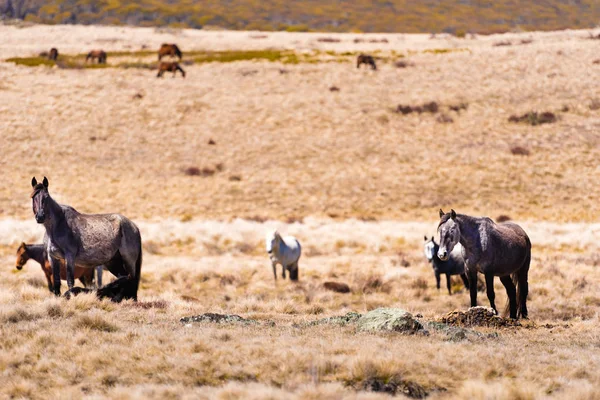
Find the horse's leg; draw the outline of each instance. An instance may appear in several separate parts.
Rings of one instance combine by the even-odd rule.
[[[53,278],[53,291],[56,296],[60,296],[61,277],[60,276],[60,266],[61,262],[57,259],[52,257],[48,257],[50,258],[49,260],[51,267]]]
[[[285,281],[286,277],[286,267],[282,262],[281,266],[282,264],[282,279],[284,279]]]
[[[447,287],[449,295],[452,295],[451,288],[451,276],[448,272],[446,275],[446,279]]]
[[[437,271],[433,272],[435,273],[436,283],[437,289],[440,290],[440,278],[441,274]]]
[[[497,315],[498,313],[495,304],[495,297],[494,284],[493,279],[494,281],[494,275],[490,273],[486,274],[485,273],[486,288],[487,296],[489,300],[490,304],[490,306],[494,311]]]
[[[520,310],[519,310],[521,318],[528,319],[528,312],[526,304],[528,293],[528,273],[530,261],[530,256],[528,256],[526,262],[522,268],[517,272],[518,284],[518,288],[519,304]]]
[[[508,275],[500,278],[500,279],[506,290],[508,296],[510,311],[510,319],[517,319],[517,304],[516,289],[514,284],[510,275]]]
[[[53,288],[52,271],[50,265],[48,269],[43,269],[47,280],[48,288],[51,293],[53,292]]]
[[[460,276],[463,282],[466,289],[469,289],[469,282],[467,277],[465,273],[461,273]]]
[[[70,254],[66,254],[65,256],[66,266],[66,270],[67,284],[70,291],[73,287],[74,285],[75,265],[74,256]]]
[[[277,281],[276,267],[277,263],[276,262],[272,262],[272,266],[274,278],[275,281]]]
[[[102,265],[95,267],[97,277],[96,280],[96,284],[97,288],[103,287],[102,286],[103,271],[103,267]]]
[[[468,275],[469,285],[470,295],[471,307],[473,307],[477,306],[477,270],[473,267],[472,269],[468,269]]]
[[[291,265],[289,269],[290,280],[294,281],[298,281],[299,269],[298,265],[298,261],[297,261]]]

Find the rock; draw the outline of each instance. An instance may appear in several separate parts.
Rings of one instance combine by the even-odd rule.
[[[362,317],[362,315],[358,313],[354,312],[349,312],[342,316],[338,316],[323,318],[312,322],[308,325],[315,325],[328,324],[339,325],[343,326],[355,323],[358,319]]]
[[[353,385],[356,389],[374,392],[386,393],[391,395],[402,394],[407,397],[415,399],[425,399],[429,394],[426,388],[415,382],[411,381],[405,380],[396,375],[390,377],[383,377],[375,376],[368,378],[363,381]],[[439,391],[446,391],[443,389]]]
[[[474,340],[483,338],[485,336],[483,334],[474,330],[460,327],[452,326],[444,323],[438,322],[425,322],[424,325],[426,329],[440,333],[446,335],[446,340],[456,342],[464,340]]]
[[[255,320],[245,319],[238,315],[233,315],[213,313],[207,313],[188,317],[182,317],[179,321],[185,324],[193,322],[200,322],[223,323],[234,323],[253,324],[257,322]]]
[[[475,326],[496,327],[521,326],[520,322],[515,320],[503,318],[496,315],[492,309],[479,306],[470,308],[465,312],[456,310],[448,313],[440,318],[440,322],[451,325],[460,326]]]
[[[367,313],[358,319],[357,324],[358,329],[364,331],[389,331],[407,333],[412,334],[423,330],[423,325],[408,312],[404,310],[396,308],[378,308]]]
[[[339,282],[335,282],[329,281],[330,282],[326,282],[323,284],[324,288],[338,293],[349,293],[351,292],[350,288],[347,284]]]

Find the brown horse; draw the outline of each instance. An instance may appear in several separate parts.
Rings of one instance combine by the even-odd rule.
[[[22,243],[17,250],[16,269],[20,271],[30,258],[31,259],[39,263],[46,277],[49,291],[53,293],[53,279],[51,266],[47,256],[46,247],[44,244],[28,244]],[[76,266],[74,279],[79,279],[86,288],[93,286],[94,280],[94,269],[87,269]],[[60,266],[60,275],[62,280],[66,280],[66,266],[63,261]],[[103,270],[99,269],[99,274],[101,274]]]
[[[377,70],[374,57],[370,55],[362,54],[360,54],[357,58],[357,69],[358,67],[359,69],[361,64],[370,65],[373,70]]]
[[[185,71],[181,68],[177,62],[161,62],[159,65],[157,77],[162,77],[165,71],[166,72],[173,72],[173,78],[174,76],[175,78],[177,70],[181,72],[183,79],[186,76]]]
[[[57,49],[56,48],[52,48],[48,54],[48,58],[51,60],[56,61],[58,57],[59,54]]]
[[[160,48],[158,52],[158,58],[159,62],[164,56],[178,57],[180,61],[182,58],[182,53],[176,44],[171,44],[163,43]]]
[[[86,62],[91,59],[93,63],[94,59],[97,59],[99,65],[100,64],[106,64],[107,54],[107,53],[102,50],[92,50],[87,54],[86,58]]]

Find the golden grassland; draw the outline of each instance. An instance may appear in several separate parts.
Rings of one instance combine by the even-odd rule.
[[[270,266],[261,244],[213,239],[223,230],[216,226],[211,238],[209,234],[188,253],[185,242],[178,246],[145,228],[146,246],[139,303],[112,304],[84,294],[70,301],[54,298],[47,290],[40,267],[31,262],[21,272],[14,271],[14,248],[3,246],[0,259],[4,269],[0,286],[0,366],[3,370],[1,396],[33,398],[61,397],[160,398],[373,398],[386,397],[361,391],[363,382],[371,378],[389,380],[395,377],[420,384],[430,392],[430,398],[529,399],[544,397],[584,399],[597,398],[600,381],[598,351],[598,314],[600,310],[598,258],[576,251],[572,237],[556,235],[561,248],[535,249],[531,268],[529,309],[531,320],[518,327],[500,329],[474,328],[486,336],[456,341],[432,330],[429,335],[371,334],[356,332],[352,326],[310,325],[310,321],[351,311],[364,312],[380,307],[400,307],[423,316],[422,320],[434,320],[453,309],[466,309],[468,296],[457,279],[453,285],[454,295],[435,289],[433,273],[421,254],[421,238],[407,240],[378,238],[387,247],[376,249],[367,241],[361,241],[350,234],[328,237],[315,235],[316,229],[306,229],[297,235],[305,245],[306,253],[301,262],[300,282],[273,281]],[[179,318],[206,312],[236,314],[256,320],[258,324],[181,324]],[[329,280],[348,283],[353,293],[339,294],[324,290],[322,283]],[[506,295],[497,281],[497,304],[503,305]],[[369,231],[372,222],[356,225],[354,234]],[[300,224],[284,226],[287,232],[301,229]],[[488,304],[484,292],[479,293],[480,304]],[[266,230],[267,226],[256,224],[255,229]]]
[[[286,64],[259,61],[215,62],[186,66],[187,77],[156,79],[154,71],[134,68],[83,69],[33,68],[0,62],[3,153],[0,159],[4,180],[0,194],[0,215],[29,219],[28,193],[31,175],[48,175],[52,194],[86,213],[117,210],[133,218],[227,219],[233,216],[283,219],[311,215],[323,216],[413,220],[434,219],[438,208],[452,206],[460,212],[488,215],[506,214],[519,219],[570,221],[592,221],[598,211],[598,133],[599,113],[596,107],[597,41],[587,39],[583,31],[536,35],[532,44],[518,45],[519,35],[508,36],[516,45],[499,47],[492,45],[503,37],[465,41],[416,39],[391,37],[393,45],[353,43],[354,35],[339,35],[343,43],[320,43],[317,36],[299,35],[298,54],[311,44],[326,57],[345,61]],[[356,69],[350,56],[331,56],[349,51],[373,50],[382,46],[379,70]],[[533,111],[553,111],[558,117],[557,123],[532,126],[508,122],[509,116]],[[94,35],[86,46],[68,38],[63,54],[82,54],[101,43],[112,30],[90,28]],[[219,40],[228,51],[237,39],[239,48],[259,41],[235,31],[231,38],[208,35],[203,42],[215,41],[206,50],[218,51]],[[394,111],[399,104],[418,105],[435,100],[440,106],[439,114],[399,114]],[[27,56],[19,44],[32,42],[16,28],[3,27],[16,56]],[[262,45],[268,47],[293,47],[293,35],[286,34]],[[215,172],[209,176],[187,176],[184,171],[191,166]],[[183,51],[195,51],[191,34],[182,36]],[[528,148],[530,156],[511,155],[513,145]],[[29,35],[49,35],[48,28],[30,28]],[[410,62],[407,68],[397,68],[392,61],[399,59]],[[145,43],[160,43],[166,36],[154,40],[150,30]],[[468,109],[454,112],[449,107],[467,103]],[[58,40],[65,38],[65,27],[57,28]],[[435,54],[434,49],[462,50]],[[43,38],[34,54],[51,39]],[[85,35],[85,27],[77,27],[75,33]],[[454,122],[445,124],[442,113]],[[137,41],[141,34],[130,28]]]
[[[600,95],[595,85],[600,67],[596,41],[582,31],[499,35],[466,40],[420,35],[327,34],[340,41],[322,41],[323,34],[173,31],[108,27],[56,26],[0,27],[0,157],[0,371],[0,398],[255,398],[374,399],[388,396],[363,390],[370,379],[415,381],[430,393],[428,398],[509,399],[563,398],[591,399],[600,397],[599,312],[598,201]],[[455,341],[434,330],[427,336],[357,332],[353,326],[311,325],[317,318],[398,306],[432,322],[449,311],[468,308],[468,295],[455,279],[453,296],[435,288],[433,274],[422,254],[422,236],[434,234],[438,207],[494,217],[505,213],[524,225],[533,242],[529,306],[531,320],[513,328],[474,328],[484,336]],[[85,294],[69,301],[49,295],[40,267],[31,262],[21,272],[14,270],[15,251],[20,241],[40,242],[43,232],[31,216],[30,179],[47,175],[53,197],[84,212],[122,212],[140,225],[145,247],[139,303],[112,304]],[[264,249],[264,232],[276,227],[299,238],[303,246],[299,283],[275,282]],[[155,79],[155,70],[123,67],[120,63],[155,63],[151,50],[164,42],[177,42],[183,50],[185,62],[206,54],[235,55],[236,61],[186,64],[187,77]],[[96,47],[109,51],[109,68],[31,67],[4,61],[15,56],[28,59],[53,46],[80,65],[81,55]],[[181,324],[178,318],[207,312],[235,314],[256,320],[258,324]],[[508,122],[510,115],[552,111],[559,120],[536,126]],[[254,51],[293,54],[298,63],[236,58]],[[364,51],[378,56],[378,72],[354,67],[353,55]],[[397,113],[397,105],[416,107],[435,101],[438,113]],[[347,282],[353,293],[340,295],[323,289],[324,281]],[[497,281],[497,304],[502,306],[507,296]],[[485,293],[479,293],[480,304],[488,305]]]

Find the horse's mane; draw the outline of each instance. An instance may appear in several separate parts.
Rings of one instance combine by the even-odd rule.
[[[451,219],[451,213],[447,213],[442,216],[438,225],[438,230],[440,226],[445,223],[450,219]],[[461,214],[456,214],[458,218],[458,216]]]
[[[43,183],[38,183],[33,189],[31,196],[31,198],[35,197],[36,194],[43,189],[45,189],[45,185],[44,187]]]

